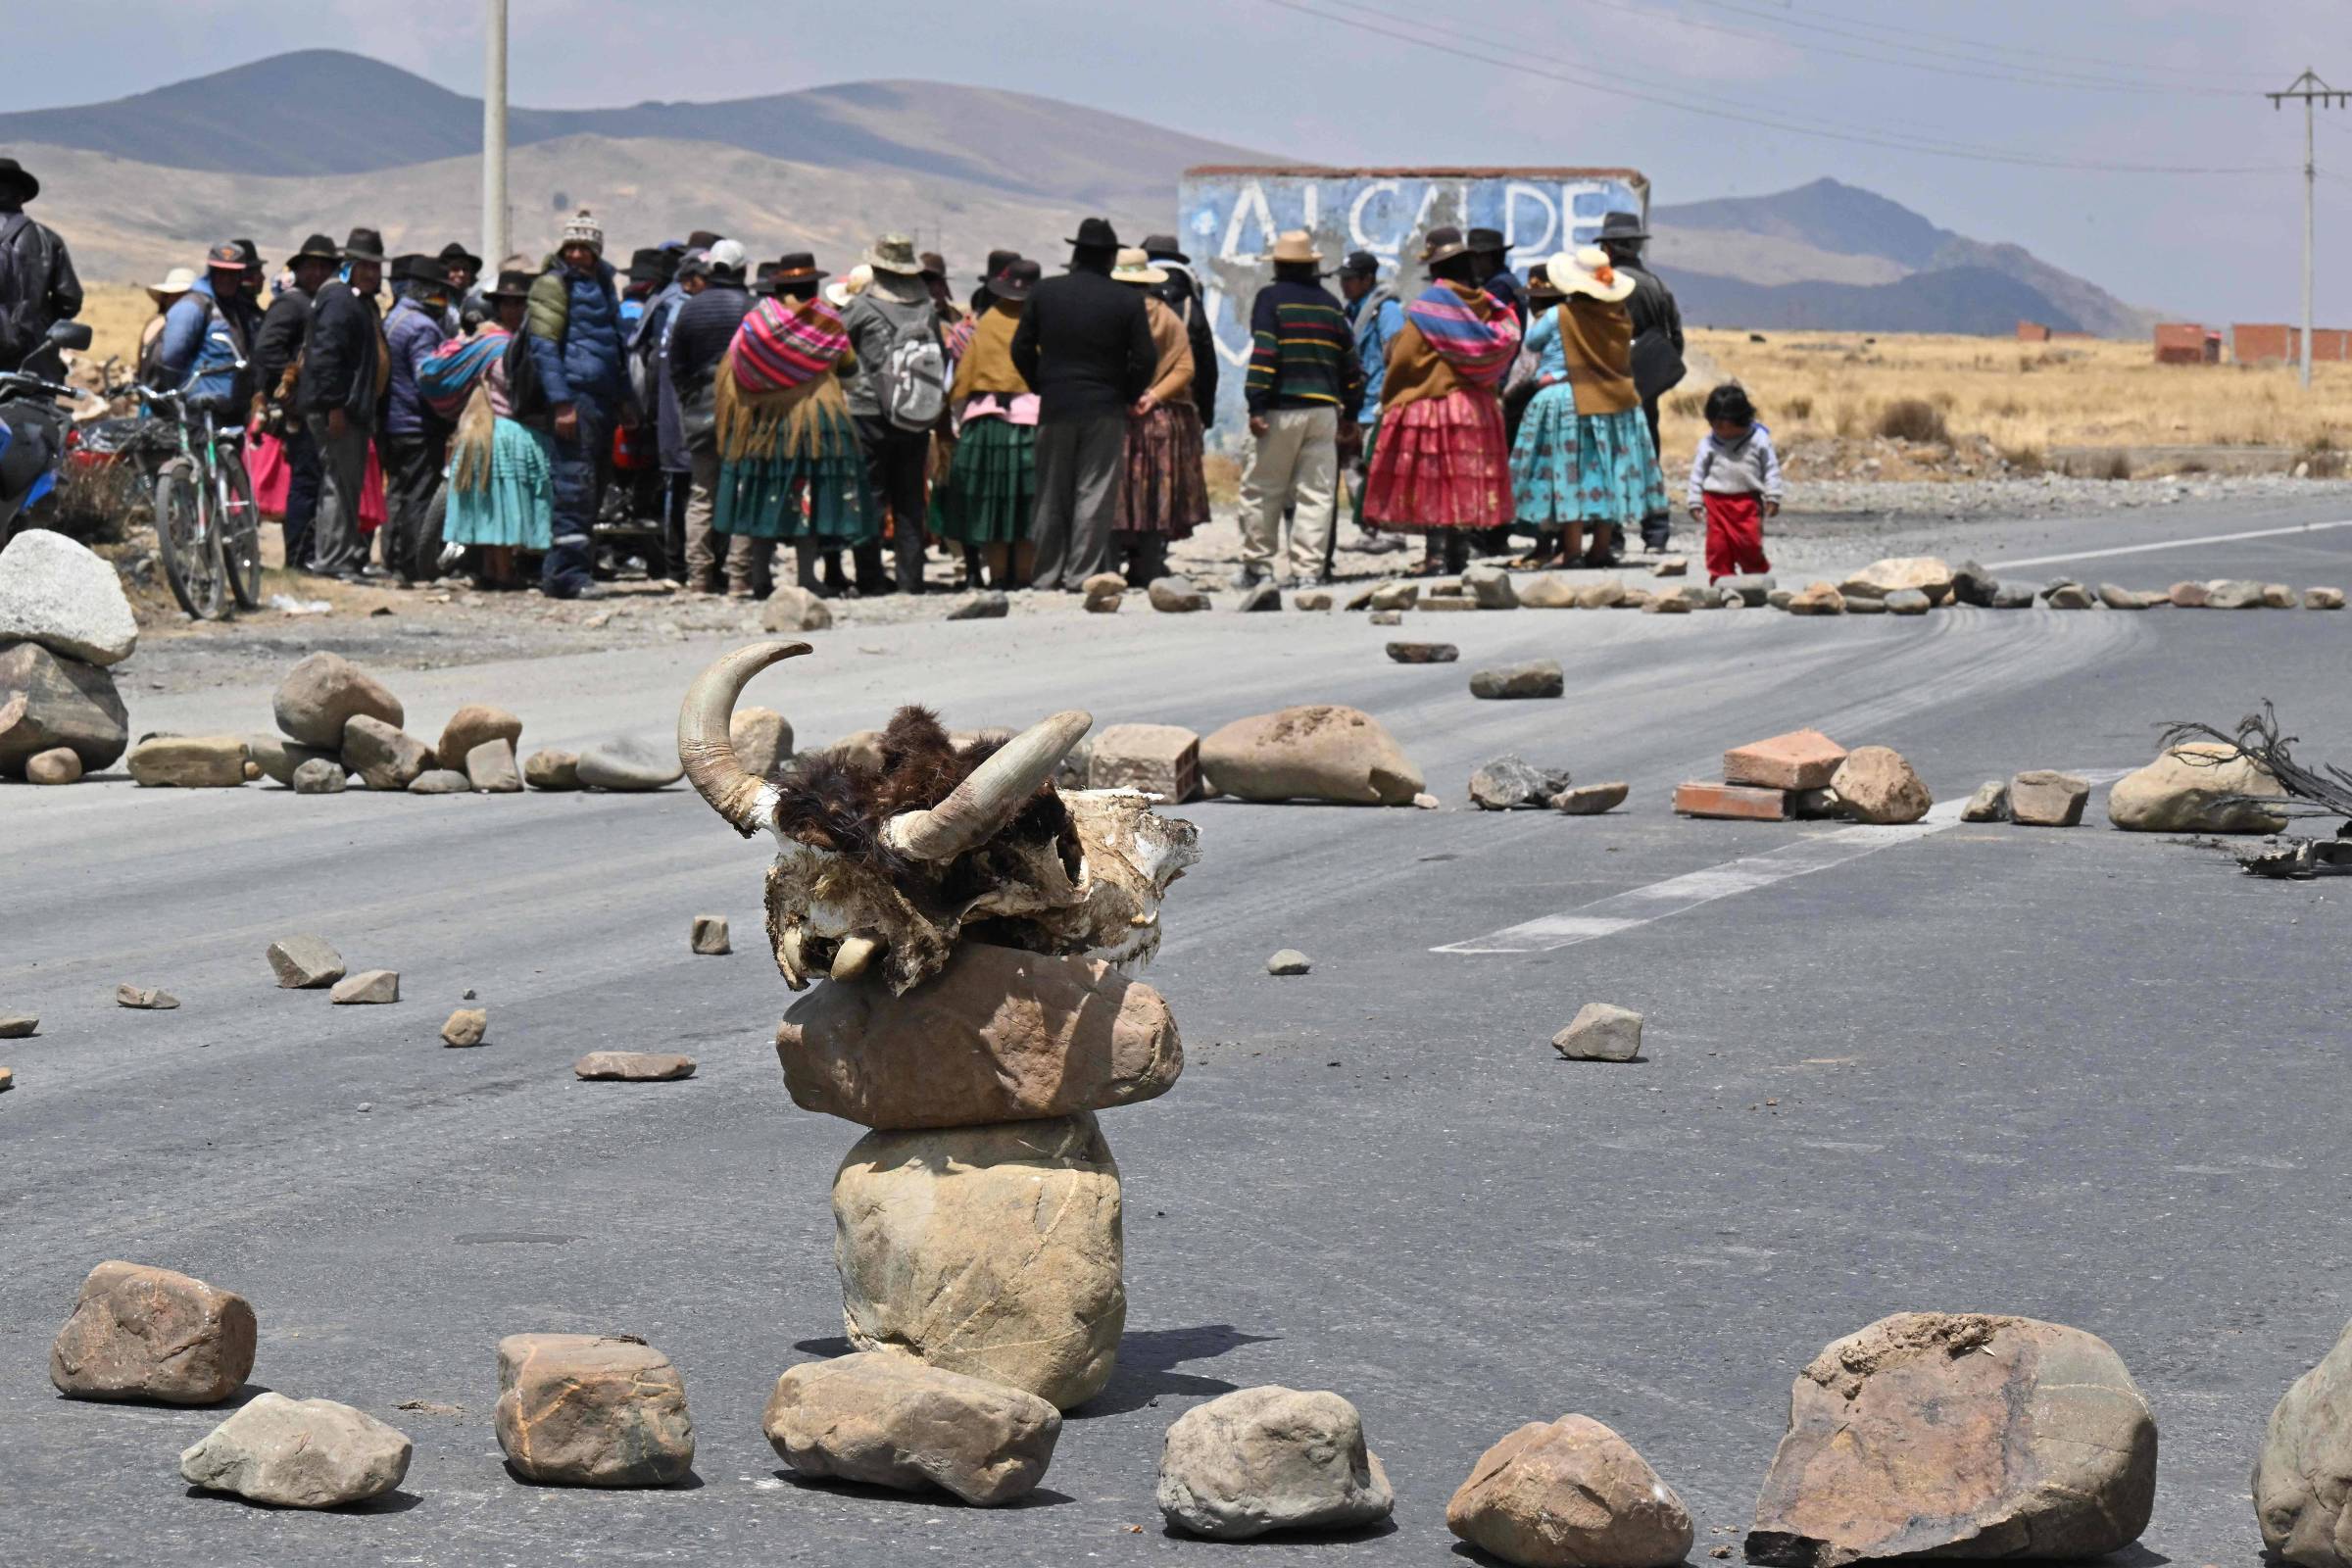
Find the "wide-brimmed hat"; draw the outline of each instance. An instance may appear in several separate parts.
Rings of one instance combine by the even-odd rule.
[[[1279,233],[1269,259],[1276,264],[1320,264],[1323,255],[1315,248],[1311,235],[1306,230],[1288,230]]]
[[[1191,258],[1181,249],[1179,239],[1171,234],[1153,234],[1146,237],[1141,245],[1151,259],[1157,261],[1174,261],[1182,265],[1191,266]]]
[[[824,291],[826,299],[837,308],[846,307],[849,302],[865,291],[872,281],[874,272],[870,265],[861,262],[851,270],[845,277],[827,286]]]
[[[1432,228],[1427,232],[1419,261],[1425,267],[1466,254],[1469,248],[1464,242],[1461,230],[1453,225],[1441,225]]]
[[[1633,241],[1644,241],[1652,238],[1642,217],[1630,212],[1612,212],[1603,216],[1597,238],[1603,242],[1614,240]]]
[[[1087,249],[1115,251],[1121,248],[1114,226],[1107,219],[1089,217],[1079,224],[1077,235],[1064,241],[1072,246]]]
[[[41,187],[37,178],[22,167],[16,159],[0,157],[0,187],[13,186],[20,192],[20,201],[29,201],[36,197]]]
[[[1119,282],[1144,285],[1154,285],[1165,281],[1168,275],[1165,270],[1152,265],[1147,252],[1140,248],[1124,248],[1117,253],[1111,278]]]
[[[884,234],[876,240],[865,256],[864,263],[873,272],[906,276],[919,276],[924,270],[915,252],[912,239],[903,234]]]
[[[343,259],[341,250],[327,234],[314,233],[304,240],[301,246],[288,260],[290,265],[306,260],[318,260],[337,263]]]
[[[1608,302],[1622,302],[1635,291],[1635,279],[1613,268],[1606,254],[1595,244],[1556,254],[1546,263],[1548,278],[1552,286],[1564,295],[1581,295]]]
[[[987,281],[986,287],[996,298],[1016,302],[1028,301],[1042,275],[1042,267],[1037,261],[1016,257]]]
[[[785,253],[776,263],[768,278],[770,284],[777,287],[788,285],[818,282],[832,274],[817,268],[812,253]]]
[[[1550,280],[1548,263],[1538,263],[1528,268],[1527,300],[1532,305],[1556,305],[1567,297]]]
[[[191,269],[183,266],[171,269],[159,283],[146,286],[145,291],[160,305],[166,297],[185,294],[193,288],[197,280],[197,273]]]
[[[382,264],[386,259],[383,240],[378,230],[366,227],[353,227],[339,254],[339,261]]]
[[[524,270],[504,270],[499,272],[496,286],[486,292],[485,297],[492,300],[509,299],[527,300],[534,280],[531,273]]]
[[[928,279],[945,280],[948,273],[947,264],[942,254],[935,252],[923,252],[919,257],[921,275]]]
[[[658,248],[642,248],[634,250],[625,275],[629,281],[659,283],[666,280],[671,271],[665,253]]]
[[[1020,259],[1020,252],[1007,249],[993,249],[988,253],[983,274],[975,280],[984,285],[996,278],[1009,264]]]
[[[448,277],[448,265],[435,256],[417,253],[397,257],[390,274],[395,282],[426,285],[446,289],[451,287]]]
[[[452,267],[463,266],[478,275],[485,264],[483,258],[466,250],[462,242],[452,241],[443,247],[435,259],[443,265],[445,270]]]
[[[686,240],[684,248],[688,251],[707,251],[718,242],[721,236],[711,231],[698,229],[691,232]]]
[[[1349,254],[1343,262],[1339,270],[1340,276],[1377,277],[1380,268],[1379,259],[1367,251],[1358,250]]]
[[[238,237],[228,242],[238,248],[243,266],[249,270],[259,271],[265,270],[265,263],[259,251],[257,242],[249,237]]]
[[[1514,248],[1506,239],[1501,230],[1491,227],[1473,227],[1468,230],[1465,240],[1465,248],[1473,253],[1490,252],[1506,253]]]

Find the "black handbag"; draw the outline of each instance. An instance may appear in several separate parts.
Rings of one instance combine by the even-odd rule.
[[[1645,403],[1654,402],[1681,384],[1688,372],[1682,356],[1664,330],[1653,326],[1637,335],[1631,347],[1632,373],[1639,397]]]

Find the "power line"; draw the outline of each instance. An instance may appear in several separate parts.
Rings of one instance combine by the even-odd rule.
[[[1353,16],[1316,9],[1300,0],[1262,0],[1268,4],[1321,21],[1395,39],[1424,50],[1446,54],[1485,66],[1708,118],[1814,138],[1959,160],[2030,168],[2110,173],[2189,175],[2237,175],[2284,172],[2283,166],[2201,166],[2134,164],[2060,159],[1965,144],[1943,143],[1898,133],[1879,134],[1820,129],[1781,118],[1735,112],[1621,85],[1621,79],[1531,66],[1521,59],[1502,58],[1460,47],[1443,37],[1419,36]]]
[[[2110,56],[2073,53],[2036,46],[2004,45],[1963,35],[1914,27],[1899,27],[1816,7],[1850,27],[1889,35],[1890,40],[1906,37],[1925,38],[1957,49],[1994,56],[2019,57],[2032,63],[2049,60],[2071,61],[2111,70],[2119,63]],[[2129,62],[2132,71],[2194,76],[2204,80],[2226,75],[2250,80],[2268,77],[2268,73],[2243,70],[2219,70],[2206,66],[2175,66],[2154,62]],[[1793,16],[1759,12],[1725,0],[1690,0],[1694,4],[1708,5],[1801,25],[1820,25],[1797,23]]]

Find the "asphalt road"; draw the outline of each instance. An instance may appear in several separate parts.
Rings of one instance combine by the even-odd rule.
[[[1568,612],[1409,617],[1465,650],[1457,666],[1393,666],[1360,616],[1125,614],[847,628],[751,688],[817,743],[923,700],[957,724],[1019,723],[1059,706],[1200,728],[1296,701],[1343,701],[1374,711],[1426,768],[1443,812],[1198,804],[1204,862],[1173,892],[1153,981],[1178,1009],[1189,1067],[1165,1099],[1102,1117],[1125,1177],[1130,1322],[1116,1381],[1067,1424],[1042,1492],[1001,1512],[791,1480],[758,1430],[763,1397],[784,1365],[842,1348],[827,1187],[858,1130],[791,1107],[768,1040],[788,995],[758,942],[761,861],[689,794],[439,799],[141,792],[122,782],[0,793],[0,1010],[41,1013],[41,1037],[0,1046],[18,1080],[0,1119],[0,1562],[194,1564],[892,1563],[1063,1564],[1217,1553],[1163,1533],[1151,1494],[1163,1430],[1203,1396],[1261,1382],[1339,1390],[1356,1402],[1399,1494],[1394,1528],[1339,1541],[1259,1544],[1253,1563],[1448,1561],[1444,1503],[1481,1449],[1519,1423],[1579,1410],[1623,1431],[1690,1502],[1705,1548],[1737,1543],[1782,1427],[1789,1380],[1824,1343],[1898,1308],[2004,1310],[2078,1324],[2116,1346],[2155,1407],[2163,1435],[2159,1502],[2136,1561],[2253,1564],[2260,1552],[2245,1481],[2269,1408],[2352,1314],[2341,1126],[2347,888],[2255,882],[2207,850],[2104,828],[1950,828],[1551,952],[1472,955],[1433,950],[1841,829],[1677,820],[1666,794],[1732,744],[1802,724],[1903,751],[1943,800],[2025,767],[2134,767],[2168,717],[2229,721],[2267,695],[2313,756],[2352,759],[2351,613],[1948,612],[1921,620]],[[401,1425],[417,1448],[401,1493],[356,1514],[274,1513],[186,1491],[175,1459],[220,1413],[71,1402],[48,1386],[45,1351],[88,1267],[113,1256],[180,1268],[248,1295],[263,1326],[255,1386],[346,1400]],[[697,1484],[656,1494],[544,1491],[504,1472],[491,1424],[497,1338],[525,1330],[631,1331],[669,1352],[698,1418]],[[2321,510],[2169,510],[1987,529],[1987,562],[2132,550],[2019,570],[2156,587],[2185,576],[2352,583],[2352,527],[2142,551],[2148,544],[2333,520]],[[469,699],[520,711],[527,747],[666,730],[710,644],[396,675],[418,733]],[[1469,768],[1507,750],[1635,791],[1602,819],[1462,809]],[[272,987],[263,948],[304,930],[404,977],[399,1006],[351,1009]],[[1623,1066],[1559,1061],[1547,1038],[1593,999],[1645,1011],[1647,1060]],[[266,727],[269,690],[238,686],[136,703],[135,730]],[[702,1069],[683,1084],[580,1084],[567,1064],[596,1048],[685,1050]],[[1474,703],[1466,676],[1484,661],[1562,659],[1571,695],[1553,703]],[[436,1030],[468,987],[490,1010],[488,1047],[444,1051]],[[737,956],[690,956],[689,920],[729,914]],[[120,980],[174,991],[179,1011],[117,1009]],[[1305,978],[1269,979],[1263,958],[1293,945],[1316,960]]]

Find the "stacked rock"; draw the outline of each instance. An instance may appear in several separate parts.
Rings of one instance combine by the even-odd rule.
[[[113,566],[76,542],[53,531],[35,529],[21,534],[0,553],[0,776],[43,784],[66,784],[117,762],[128,745],[127,713],[110,671],[136,649],[136,622]]]

